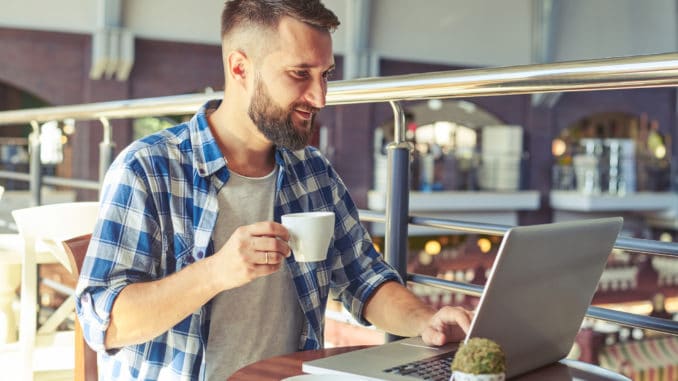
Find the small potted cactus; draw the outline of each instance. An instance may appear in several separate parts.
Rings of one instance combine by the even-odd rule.
[[[465,343],[461,345],[457,352],[451,365],[452,375],[450,381],[504,381],[506,367],[505,360],[505,356],[500,346],[494,341],[484,338],[471,338]]]

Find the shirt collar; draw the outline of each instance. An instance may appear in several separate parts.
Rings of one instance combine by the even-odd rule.
[[[226,162],[220,149],[210,129],[207,117],[207,111],[211,112],[215,110],[219,107],[221,100],[215,99],[207,102],[201,107],[188,123],[191,134],[196,137],[193,141],[194,161],[194,167],[198,169],[199,176],[204,177],[208,177],[216,172],[226,166]],[[277,165],[283,169],[285,166],[284,152],[289,150],[275,146],[275,160]]]
[[[199,176],[206,177],[211,175],[226,165],[225,160],[219,147],[210,129],[206,114],[208,110],[216,110],[221,102],[221,100],[210,100],[201,107],[188,123],[190,132],[193,137],[192,141],[194,156],[194,167],[198,169]]]

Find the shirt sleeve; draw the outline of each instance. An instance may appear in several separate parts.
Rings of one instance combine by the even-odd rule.
[[[386,262],[381,254],[376,251],[368,232],[359,220],[357,208],[353,202],[344,184],[332,167],[328,165],[328,175],[331,179],[333,199],[336,217],[338,221],[335,225],[335,231],[334,250],[338,251],[333,264],[331,286],[333,294],[338,296],[346,309],[350,312],[354,319],[364,325],[370,324],[363,316],[363,311],[365,304],[380,285],[387,281],[403,282],[397,272]]]
[[[112,165],[105,178],[99,215],[82,269],[76,289],[76,310],[82,326],[85,339],[94,350],[101,352],[105,351],[104,343],[106,331],[109,327],[113,302],[124,287],[131,283],[151,280],[157,277],[157,262],[153,255],[160,247],[156,208],[148,190],[150,186],[135,160],[127,163],[121,161]],[[116,353],[112,349],[109,354]]]

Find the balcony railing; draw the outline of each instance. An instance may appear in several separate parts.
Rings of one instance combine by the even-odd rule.
[[[341,81],[333,82],[328,86],[327,105],[381,102],[390,102],[395,118],[395,141],[388,147],[389,174],[385,216],[361,210],[361,217],[367,221],[380,221],[386,223],[385,249],[387,259],[409,281],[446,289],[470,295],[480,295],[484,287],[406,273],[407,225],[411,224],[472,233],[502,235],[507,231],[507,226],[408,216],[408,186],[409,146],[404,139],[404,115],[398,101],[444,98],[522,94],[545,92],[564,92],[678,86],[678,53],[497,68],[477,69]],[[224,93],[212,93],[95,103],[0,112],[0,125],[30,123],[38,136],[41,122],[66,119],[87,120],[100,120],[104,129],[104,139],[101,146],[100,178],[112,160],[112,148],[110,119],[185,114],[192,113],[207,100],[222,97]],[[600,308],[591,306],[586,314],[590,317],[610,321],[624,325],[678,335],[678,322]],[[0,172],[0,177],[29,181],[35,204],[39,204],[42,183],[93,189],[99,185],[93,181],[40,176],[40,158],[32,154],[29,174]],[[614,247],[634,252],[678,258],[678,244],[648,240],[619,237]],[[40,152],[38,138],[30,142],[33,152]]]

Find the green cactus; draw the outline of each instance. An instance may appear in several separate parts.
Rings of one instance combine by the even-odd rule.
[[[464,344],[462,344],[456,353],[451,366],[452,371],[458,371],[470,374],[496,374],[505,372],[505,356],[501,348],[498,344],[491,340],[483,338],[472,338]]]

